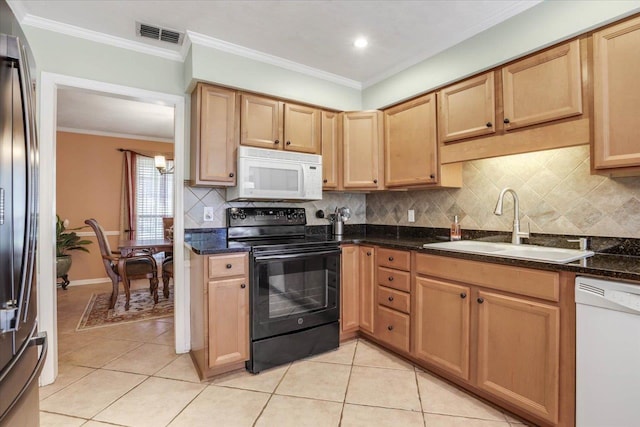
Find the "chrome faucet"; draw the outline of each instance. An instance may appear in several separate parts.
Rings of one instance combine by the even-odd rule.
[[[519,224],[519,201],[518,197],[516,193],[513,189],[507,187],[502,190],[499,196],[494,212],[495,215],[503,215],[503,202],[504,196],[507,192],[511,193],[514,199],[514,216],[512,238],[511,244],[521,244],[521,238],[529,238],[531,232],[521,232]]]

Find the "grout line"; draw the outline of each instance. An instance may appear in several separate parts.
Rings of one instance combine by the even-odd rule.
[[[414,374],[417,391],[417,395],[420,403],[420,409],[422,414],[423,424],[426,427],[426,420],[424,408],[420,391],[418,376],[418,371],[416,366],[414,364]]]
[[[271,400],[275,394],[275,392],[280,385],[284,379],[284,378],[289,371],[292,365],[290,361],[289,365],[276,386],[274,388],[265,404],[260,412],[254,421],[251,427],[255,427],[258,421],[263,414]]]
[[[200,392],[199,392],[185,405],[183,407],[166,425],[168,426],[169,425],[184,412],[186,408],[192,404],[204,391],[208,389],[208,385],[200,383],[200,385],[204,385],[204,386]],[[195,383],[190,383],[193,384]]]
[[[354,365],[352,364],[355,360],[355,356],[358,349],[359,341],[359,339],[355,339],[355,347],[354,349],[350,367],[349,376],[345,390],[345,392],[341,410],[340,413],[339,426],[343,425],[342,424],[346,402],[346,398],[349,388],[351,380]]]

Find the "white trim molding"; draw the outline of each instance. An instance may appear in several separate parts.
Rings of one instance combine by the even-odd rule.
[[[111,279],[108,277],[102,277],[104,278],[87,279],[75,280],[71,280],[68,286],[80,286],[98,284],[105,283],[109,284],[110,287],[111,285]]]
[[[84,129],[73,128],[67,127],[58,127],[57,131],[79,134],[83,134],[90,135],[110,137],[119,138],[139,140],[158,142],[167,143],[173,143],[175,139],[171,138],[154,137],[150,136],[140,135],[121,133],[100,131]]]
[[[347,87],[360,90],[362,89],[362,83],[351,79],[308,66],[276,56],[265,53],[191,31],[187,31],[187,37],[192,44],[197,44],[203,46],[272,65],[285,69],[307,75]]]
[[[58,360],[55,239],[56,207],[56,146],[57,92],[60,87],[88,90],[117,95],[146,102],[160,103],[174,107],[174,158],[175,162],[174,175],[174,212],[184,212],[183,189],[185,153],[185,113],[186,109],[184,96],[168,94],[92,80],[46,72],[42,72],[40,77],[38,109],[39,113],[40,164],[39,173],[40,188],[39,199],[40,211],[38,237],[39,244],[38,257],[38,314],[39,330],[47,332],[49,339],[49,352],[40,377],[40,385],[52,384],[57,376]],[[184,245],[174,245],[174,282],[175,290],[174,311],[175,349],[177,353],[186,353],[190,348],[190,301],[188,277],[185,273],[184,260],[185,253]],[[184,218],[181,214],[174,217],[174,236],[177,241],[184,241]]]
[[[87,231],[85,232],[76,232],[76,234],[80,237],[94,237],[97,235],[92,231]],[[119,236],[121,232],[117,231],[106,231],[103,233],[107,236]]]

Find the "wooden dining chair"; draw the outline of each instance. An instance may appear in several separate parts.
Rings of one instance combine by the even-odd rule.
[[[163,294],[165,298],[169,298],[169,284],[170,278],[173,278],[173,257],[171,256],[165,259],[162,264],[162,272],[163,290]]]
[[[130,280],[135,279],[148,278],[150,281],[150,291],[156,304],[158,301],[158,275],[157,264],[153,256],[147,252],[135,252],[125,256],[121,256],[119,252],[112,251],[103,229],[95,219],[89,219],[84,222],[93,229],[97,238],[104,266],[107,274],[112,282],[113,288],[109,308],[113,309],[116,303],[119,290],[119,283],[122,281],[126,297],[125,310],[129,310],[130,300]]]

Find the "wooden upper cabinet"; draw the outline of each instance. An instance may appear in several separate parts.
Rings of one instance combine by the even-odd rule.
[[[279,149],[283,146],[281,108],[282,110],[281,102],[273,99],[247,94],[241,94],[241,135],[240,144],[262,148]]]
[[[385,185],[389,187],[412,186],[436,183],[438,178],[437,151],[435,94],[432,93],[385,110],[385,134],[384,143]]]
[[[594,85],[594,169],[601,169],[640,166],[640,131],[638,127],[638,119],[640,115],[640,86],[638,82],[638,70],[640,70],[640,18],[635,18],[607,28],[594,34],[594,69],[593,73]]]
[[[362,112],[350,112],[344,113],[343,150],[343,186],[345,190],[354,189],[369,190],[384,189],[383,170],[383,113],[379,111],[364,111]]]
[[[284,149],[298,152],[302,152],[314,154],[320,154],[321,150],[321,119],[322,111],[315,108],[288,103],[284,103]]]
[[[224,186],[236,186],[236,153],[239,137],[239,115],[237,99],[237,95],[235,91],[199,83],[192,94],[191,153],[191,185]]]
[[[582,87],[580,49],[579,39],[542,52],[502,68],[504,116],[505,129],[509,130],[540,123],[546,122],[582,114]]]
[[[338,190],[342,188],[342,136],[343,120],[342,113],[322,111],[322,129],[321,133],[322,149],[323,175],[323,189],[330,190]]]
[[[554,425],[558,422],[560,352],[560,315],[559,308],[550,305],[489,292],[480,291],[476,302],[478,311],[477,334],[477,386],[486,391],[548,421]]]
[[[446,142],[492,134],[496,132],[496,113],[494,72],[492,71],[439,90],[438,95],[438,121],[440,137],[440,141]]]

